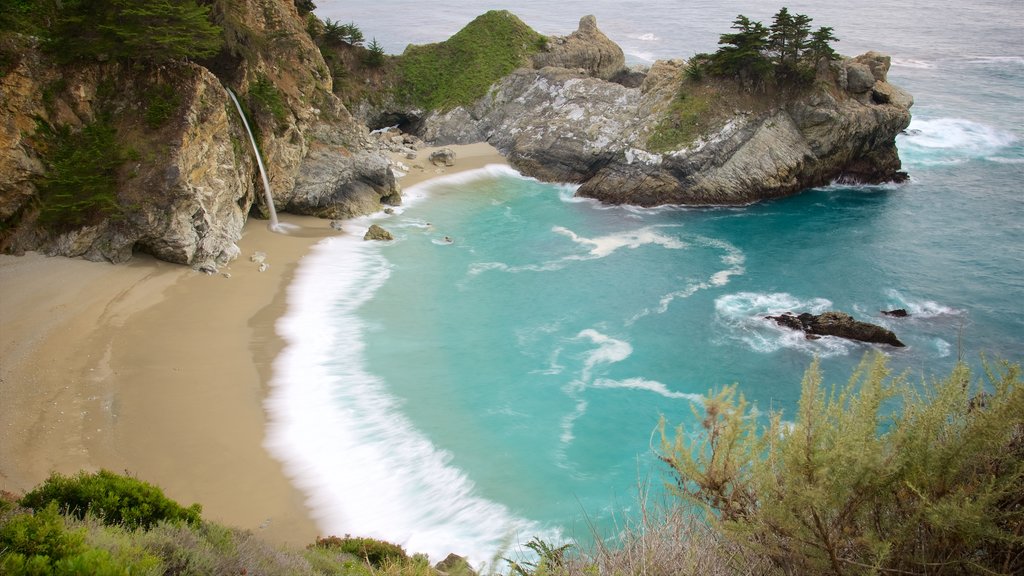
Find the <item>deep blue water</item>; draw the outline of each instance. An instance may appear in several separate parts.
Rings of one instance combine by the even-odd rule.
[[[482,563],[537,534],[552,539],[589,536],[588,521],[609,533],[612,514],[629,514],[639,482],[648,478],[656,486],[666,479],[651,447],[658,418],[693,429],[693,405],[710,390],[734,382],[761,408],[793,414],[804,369],[818,355],[829,382],[843,382],[870,347],[829,338],[810,342],[762,320],[772,312],[837,309],[890,326],[908,346],[886,350],[893,368],[921,378],[949,370],[959,354],[977,367],[981,354],[1021,362],[1024,356],[1024,26],[1018,1],[905,3],[873,1],[825,7],[806,2],[787,5],[834,28],[846,55],[876,49],[894,56],[889,79],[915,95],[914,121],[897,143],[911,182],[899,186],[831,187],[742,208],[638,210],[573,199],[570,187],[542,184],[498,167],[407,190],[407,203],[396,215],[375,219],[398,235],[393,244],[363,243],[355,235],[327,240],[304,260],[289,294],[289,313],[278,326],[289,345],[276,365],[268,444],[309,496],[324,532],[366,534],[394,541],[437,560],[452,550]],[[518,2],[512,10],[543,33],[569,33],[580,16],[591,12],[634,63],[710,50],[738,12],[768,21],[778,7],[764,2],[569,2],[558,3]],[[390,50],[445,38],[496,2],[429,6],[402,0],[359,5],[320,0],[319,15],[356,24]],[[902,320],[879,317],[878,310],[905,307],[913,316]]]

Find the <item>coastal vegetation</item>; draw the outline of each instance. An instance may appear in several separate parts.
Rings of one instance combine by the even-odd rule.
[[[446,109],[460,105],[469,105],[485,95],[489,87],[496,81],[526,63],[530,55],[543,49],[546,41],[545,37],[534,31],[517,17],[506,11],[489,11],[475,19],[451,38],[441,43],[408,47],[398,62],[399,89],[398,96],[412,104],[427,109]]]
[[[813,81],[819,64],[840,58],[830,44],[837,41],[831,27],[824,26],[812,31],[811,26],[812,18],[802,14],[792,14],[784,6],[773,17],[770,27],[741,14],[732,23],[733,32],[720,35],[720,48],[712,54],[698,54],[691,60],[689,76],[695,79],[708,75],[735,79],[744,89],[764,91],[771,82],[781,86],[807,84]]]
[[[781,414],[760,415],[732,386],[710,393],[695,413],[701,421],[699,432],[678,427],[673,434],[662,421],[660,455],[669,473],[669,500],[655,504],[641,494],[637,521],[608,541],[598,537],[592,550],[531,539],[532,559],[509,559],[503,568],[519,576],[686,574],[1020,574],[1024,565],[1024,421],[1024,388],[1019,364],[986,365],[985,377],[977,381],[962,363],[942,380],[917,382],[905,376],[892,376],[881,353],[865,360],[845,385],[826,386],[816,361],[805,374],[798,411],[788,423]],[[422,555],[409,556],[399,545],[350,536],[321,538],[303,550],[276,549],[249,533],[201,519],[199,505],[184,507],[166,498],[158,488],[136,479],[103,471],[71,477],[55,475],[21,499],[5,493],[0,501],[0,572],[7,574],[235,574],[432,576],[438,573]],[[473,574],[465,561],[445,564],[447,574]]]

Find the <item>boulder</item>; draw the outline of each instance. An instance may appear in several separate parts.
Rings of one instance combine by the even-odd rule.
[[[443,166],[450,167],[455,165],[456,153],[450,148],[445,148],[432,152],[429,157],[429,161],[436,166]]]
[[[373,224],[368,229],[363,238],[364,241],[389,241],[394,240],[394,236],[389,231],[378,225]]]
[[[534,68],[554,67],[584,71],[587,75],[606,80],[610,79],[625,68],[625,58],[622,49],[598,29],[596,18],[592,15],[582,17],[576,31],[565,37],[553,36],[549,38],[544,51],[534,55],[532,60]]]
[[[905,347],[892,331],[877,325],[856,320],[849,315],[842,312],[829,311],[818,315],[807,313],[796,315],[788,313],[777,316],[770,316],[766,318],[774,321],[781,326],[797,330],[802,330],[810,340],[822,336],[832,336],[869,343],[886,344],[896,347]]]
[[[906,309],[900,308],[898,309],[889,310],[885,311],[881,311],[882,314],[887,316],[894,317],[902,318],[907,317],[910,315]]]

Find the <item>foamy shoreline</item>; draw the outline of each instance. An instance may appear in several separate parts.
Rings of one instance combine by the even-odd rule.
[[[338,234],[322,219],[284,215],[282,221],[295,227],[286,235],[270,233],[264,221],[248,221],[240,241],[241,257],[214,277],[142,256],[123,266],[38,255],[0,257],[0,490],[27,491],[54,471],[66,474],[103,468],[127,472],[163,487],[168,495],[186,504],[201,502],[205,517],[260,533],[270,540],[297,545],[308,544],[320,533],[304,495],[287,480],[280,464],[264,449],[266,417],[264,407],[274,360],[283,347],[274,326],[286,307],[286,291],[299,260],[322,238],[363,234],[353,226]],[[431,178],[505,162],[492,146],[453,146],[457,155],[455,167],[437,168],[428,164],[429,149],[421,150],[417,160],[399,160],[414,167],[399,181],[405,189]],[[249,257],[256,251],[265,252],[269,270],[260,273]]]

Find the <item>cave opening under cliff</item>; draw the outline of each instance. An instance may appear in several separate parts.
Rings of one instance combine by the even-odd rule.
[[[416,135],[418,136],[423,124],[422,118],[418,115],[401,112],[387,112],[379,115],[367,123],[370,130],[379,130],[394,127],[404,133]]]

